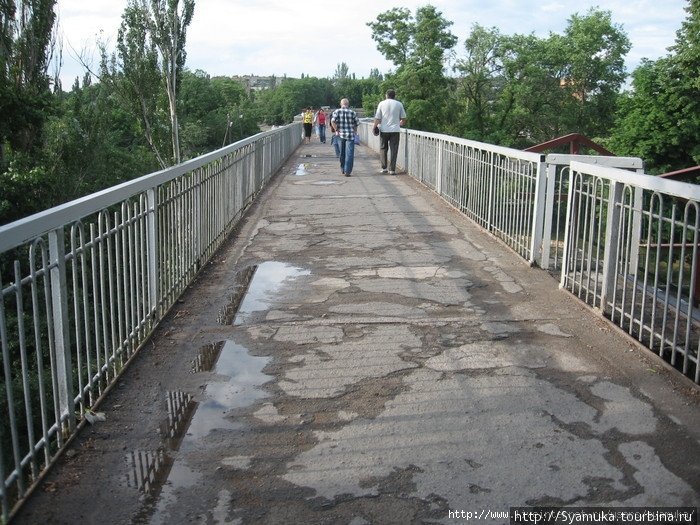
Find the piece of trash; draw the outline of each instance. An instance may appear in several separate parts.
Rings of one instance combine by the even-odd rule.
[[[106,421],[106,415],[102,412],[94,412],[89,409],[85,411],[84,417],[90,424],[94,424],[99,421],[103,422]]]

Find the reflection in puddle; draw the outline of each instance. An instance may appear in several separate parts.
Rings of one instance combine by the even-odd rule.
[[[308,175],[309,172],[307,170],[308,164],[300,164],[297,169],[295,175],[299,176]]]
[[[130,469],[127,473],[127,482],[128,486],[134,487],[144,494],[155,495],[160,491],[167,478],[173,463],[173,459],[162,449],[155,451],[135,451],[128,454],[126,459]]]
[[[232,323],[242,299],[248,287],[257,267],[255,266],[250,266],[237,273],[234,282],[234,292],[230,295],[228,304],[220,310],[217,319],[218,324],[227,325]]]
[[[234,320],[234,325],[240,325],[250,320],[254,312],[266,311],[270,308],[274,295],[278,293],[286,281],[300,276],[309,275],[310,271],[279,262],[268,261],[258,265]]]
[[[173,466],[173,459],[163,447],[153,451],[134,451],[127,454],[126,459],[128,465],[127,478],[127,485],[136,488],[143,493],[152,496],[157,495],[166,481],[171,477],[170,473]],[[168,391],[166,395],[167,417],[160,425],[160,433],[169,449],[176,452],[179,448],[186,430],[197,407],[197,403],[193,399],[191,395],[181,391]]]
[[[223,347],[223,342],[206,345],[200,349],[197,356],[192,362],[192,373],[211,371],[213,368],[217,360],[222,347]]]
[[[181,441],[190,423],[192,417],[198,405],[190,394],[179,391],[168,391],[166,399],[168,413],[168,417],[160,424],[161,435],[166,441],[169,447],[174,450],[178,449]]]
[[[267,395],[260,387],[271,378],[262,371],[271,358],[251,356],[245,347],[229,340],[206,346],[193,362],[193,372],[210,371],[217,375],[206,384],[203,392],[207,399],[198,404],[190,394],[178,391],[167,393],[166,400],[168,416],[159,427],[166,446],[156,451],[133,451],[126,456],[128,466],[127,483],[149,497],[139,515],[139,522],[147,522],[151,524],[172,523],[173,519],[168,510],[171,505],[177,501],[178,494],[195,486],[201,481],[202,473],[188,466],[188,453],[195,451],[198,441],[216,429],[231,430],[243,428],[245,423],[232,420],[230,411],[248,406]]]
[[[244,347],[231,341],[226,341],[221,348],[220,353],[213,372],[222,376],[228,376],[229,380],[219,381],[213,381],[207,384],[205,390],[208,399],[199,404],[187,434],[186,440],[203,438],[216,429],[233,430],[244,426],[225,417],[226,413],[232,409],[245,407],[266,395],[259,387],[271,378],[262,371],[271,358],[251,356]]]

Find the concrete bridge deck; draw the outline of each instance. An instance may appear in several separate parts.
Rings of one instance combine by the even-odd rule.
[[[618,506],[700,505],[700,428],[697,389],[630,342],[557,285],[546,272],[532,268],[409,177],[380,175],[375,154],[358,147],[353,177],[342,177],[330,145],[312,143],[297,150],[233,237],[178,304],[100,407],[106,419],[84,429],[17,516],[16,523],[233,523],[300,524],[467,523],[464,512],[506,512],[510,507],[532,505]],[[470,522],[505,523],[503,516],[484,514]]]

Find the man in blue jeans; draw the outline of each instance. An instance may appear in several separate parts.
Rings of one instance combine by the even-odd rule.
[[[353,169],[354,157],[354,139],[359,123],[356,113],[349,108],[349,99],[343,98],[340,103],[341,107],[333,112],[331,122],[340,147],[340,164],[342,174],[349,178]]]

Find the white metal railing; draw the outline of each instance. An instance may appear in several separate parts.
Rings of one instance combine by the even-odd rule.
[[[300,143],[301,124],[296,124],[259,134],[203,156],[0,227],[0,342],[1,346],[0,387],[0,521],[7,521],[20,501],[54,459],[83,418],[92,416],[92,408],[180,295],[234,227],[252,200]]]
[[[437,134],[403,130],[398,164],[410,175],[441,195],[447,202],[504,242],[527,261],[558,273],[561,286],[603,314],[694,381],[700,383],[698,360],[700,340],[700,266],[698,230],[700,223],[700,186],[663,179],[643,174],[642,160],[637,158],[570,155],[540,155]],[[372,135],[370,121],[361,122],[359,133],[363,142],[379,152],[379,138]]]
[[[570,161],[580,161],[597,165],[612,167],[635,171],[639,173],[643,173],[643,163],[641,159],[636,157],[589,156],[583,155],[558,154],[550,154],[546,155],[547,176],[542,247],[542,251],[539,263],[542,268],[548,270],[552,273],[560,273],[563,254],[563,243],[567,204],[568,200]]]
[[[503,241],[525,259],[532,263],[536,261],[542,239],[544,195],[546,176],[544,155],[533,153],[432,133],[403,130],[399,158],[397,164],[410,175],[438,193],[449,203],[482,227]],[[375,150],[379,152],[379,138],[372,135],[370,122],[362,122],[359,132],[362,140]]]
[[[698,293],[700,202],[700,186],[627,171],[573,161],[570,167],[568,204],[561,278],[561,286],[600,310],[616,324],[695,381],[700,383],[700,368],[698,364],[698,349],[700,334],[697,311]]]

